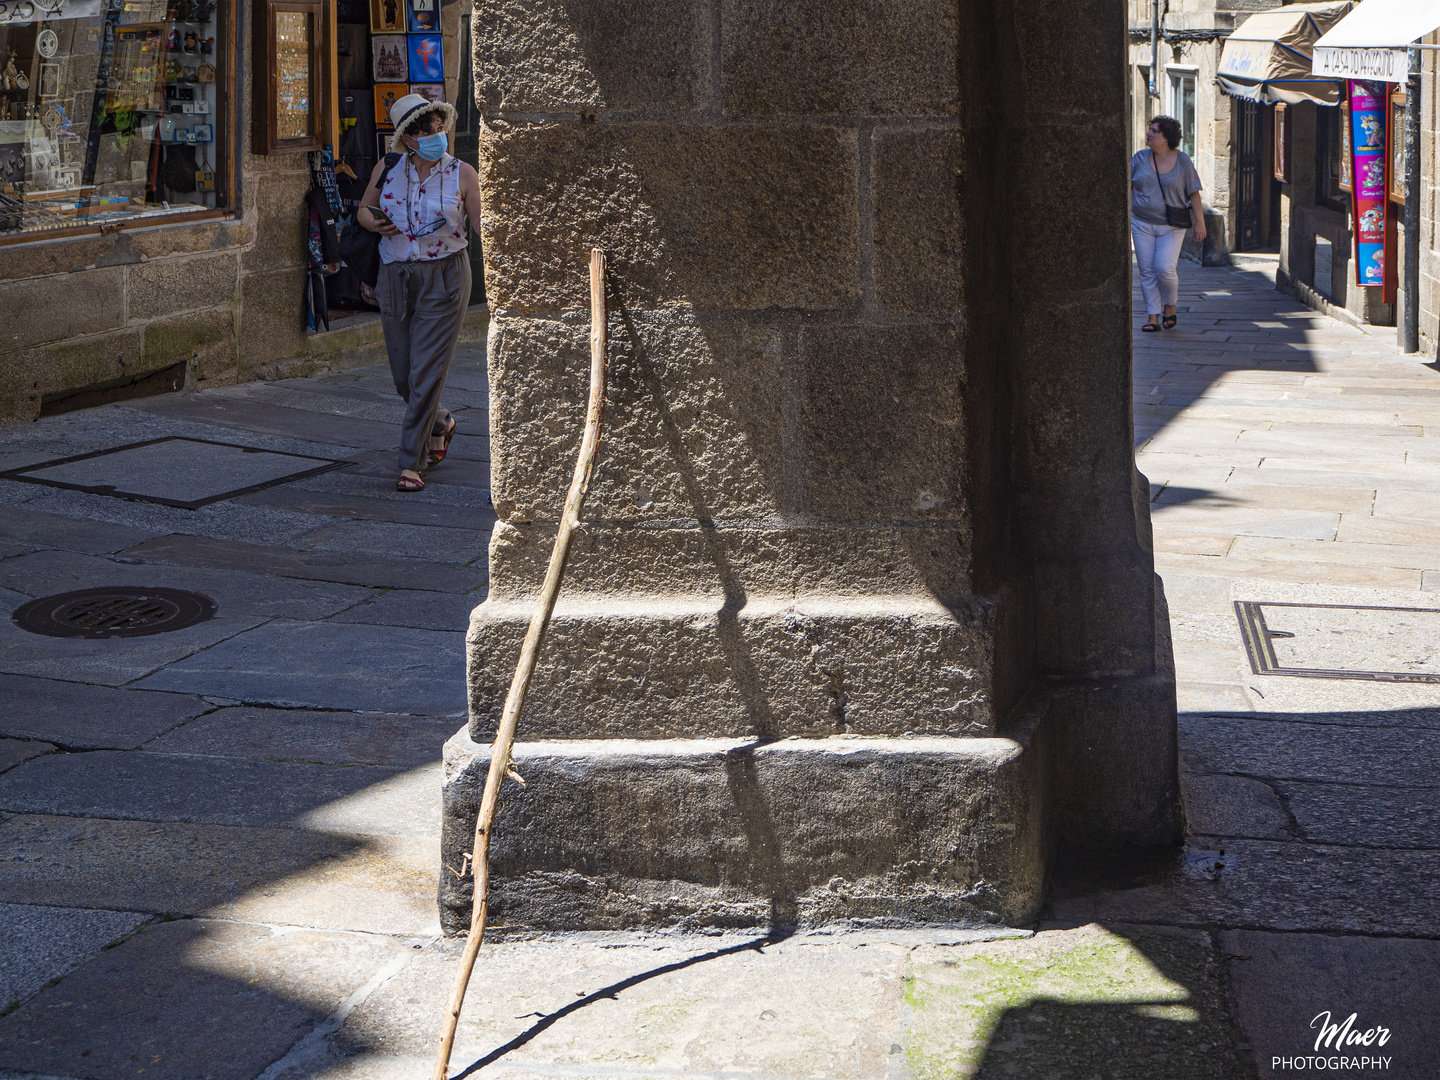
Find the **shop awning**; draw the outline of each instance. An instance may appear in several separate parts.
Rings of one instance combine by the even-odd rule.
[[[1316,42],[1314,48],[1314,73],[1317,77],[1346,78],[1399,82],[1406,81],[1408,70],[1406,47],[1440,27],[1440,0],[1365,0]]]
[[[1216,79],[1221,90],[1230,96],[1265,103],[1314,101],[1328,106],[1339,103],[1341,85],[1334,77],[1320,77],[1312,72],[1312,51],[1317,41],[1338,24],[1353,7],[1349,0],[1327,3],[1297,4],[1252,15],[1226,39]]]

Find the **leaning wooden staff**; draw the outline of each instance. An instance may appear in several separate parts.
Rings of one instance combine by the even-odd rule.
[[[605,255],[596,248],[590,256],[591,326],[591,362],[589,399],[579,456],[560,521],[542,592],[528,629],[492,747],[490,763],[476,825],[471,864],[474,882],[471,925],[467,942],[445,1012],[433,1080],[446,1080],[460,1012],[485,930],[489,887],[489,851],[502,781],[508,776],[520,780],[513,770],[511,756],[517,728],[542,641],[548,626],[589,482],[602,424],[607,367],[607,329],[604,282]]]

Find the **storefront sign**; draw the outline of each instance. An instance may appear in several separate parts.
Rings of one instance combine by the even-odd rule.
[[[0,0],[0,26],[56,20],[98,17],[102,12],[101,0]]]
[[[1380,287],[1385,285],[1387,162],[1386,141],[1388,91],[1384,82],[1351,81],[1349,85],[1356,257],[1356,283],[1361,286]]]
[[[1406,49],[1346,48],[1318,47],[1314,48],[1312,72],[1316,77],[1376,80],[1391,82],[1404,82],[1408,76],[1408,62]]]

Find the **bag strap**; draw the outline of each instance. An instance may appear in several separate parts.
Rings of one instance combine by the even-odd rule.
[[[1162,199],[1162,204],[1169,207],[1168,201],[1165,196],[1165,190],[1158,169],[1155,152],[1151,149],[1152,168],[1156,174],[1157,183]],[[1175,207],[1175,209],[1181,209],[1184,207]]]
[[[386,154],[384,159],[385,163],[385,167],[373,186],[378,190],[382,189],[388,178],[389,173],[401,159],[403,155],[393,151]]]

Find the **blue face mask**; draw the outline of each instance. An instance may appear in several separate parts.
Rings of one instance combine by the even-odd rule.
[[[440,159],[448,148],[448,137],[445,132],[419,136],[416,141],[416,152],[422,158],[428,161],[435,161]]]

